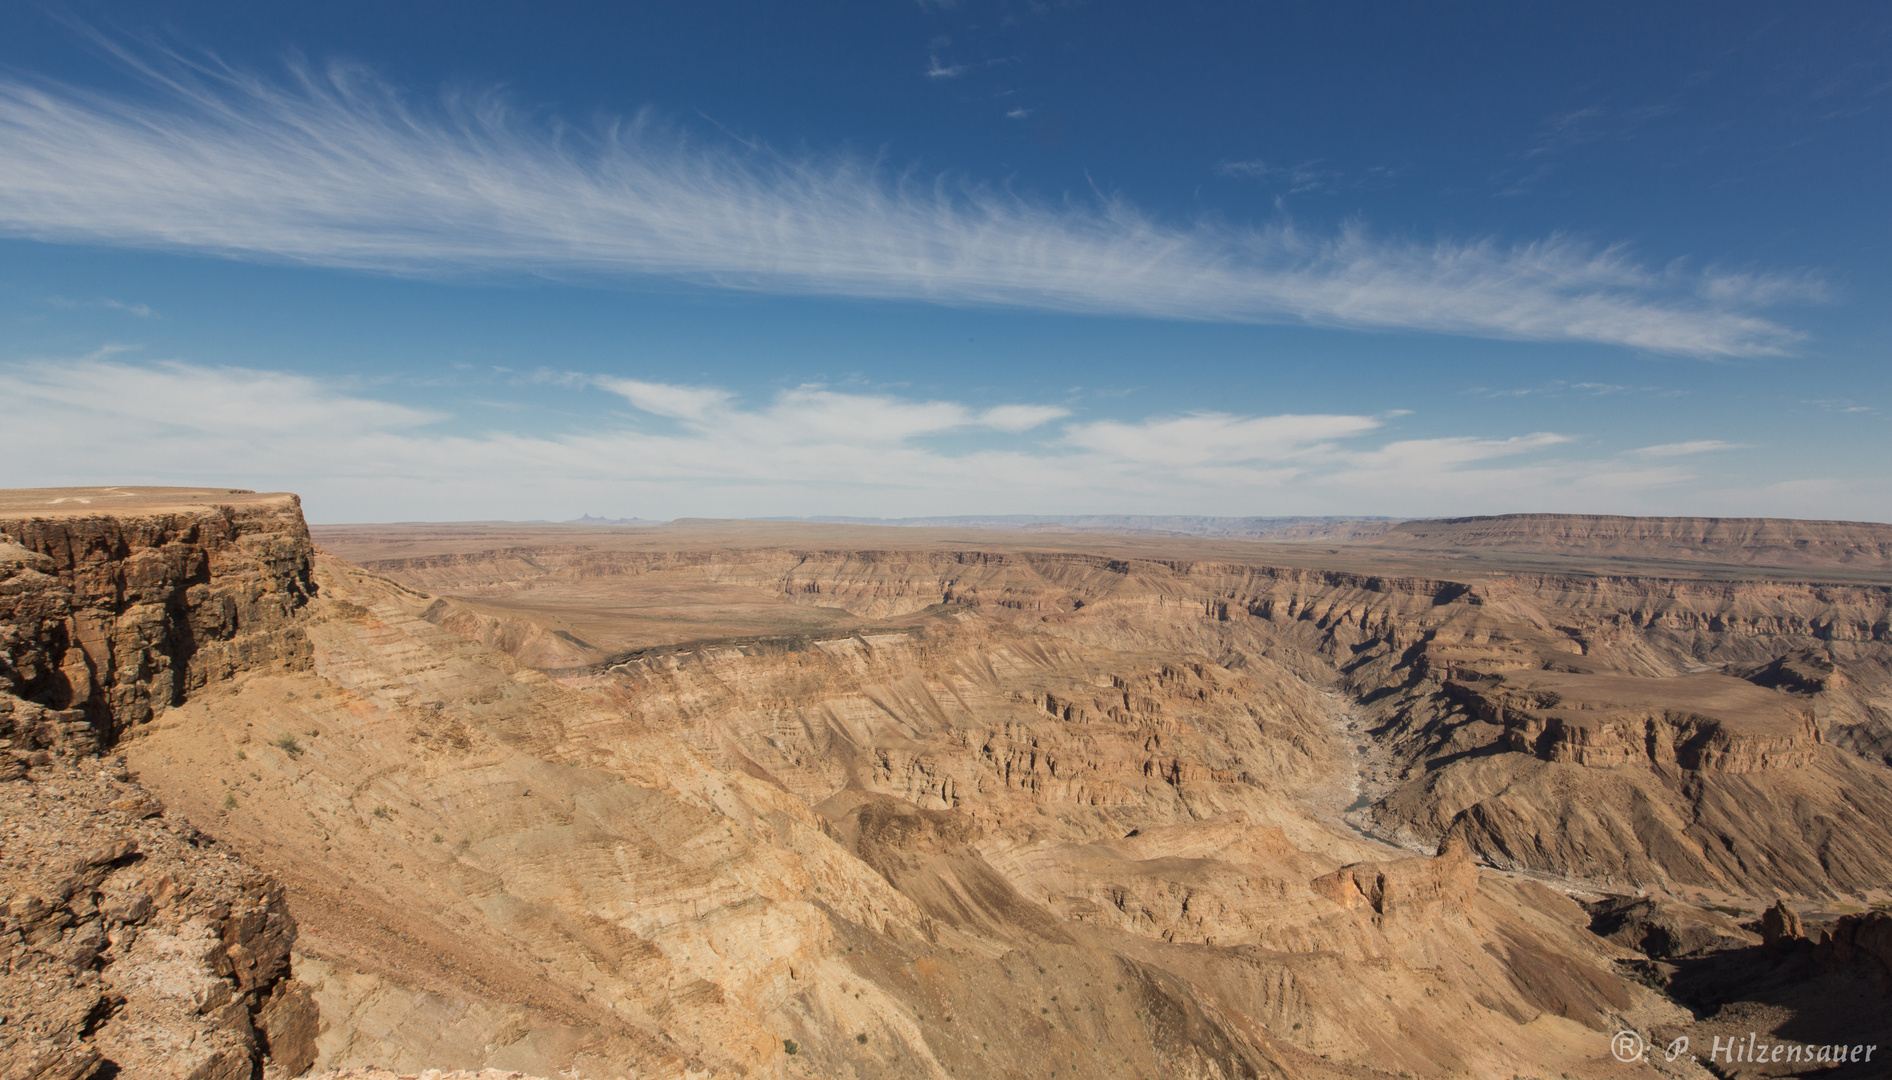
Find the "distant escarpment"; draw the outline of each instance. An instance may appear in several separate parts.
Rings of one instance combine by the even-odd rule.
[[[1765,518],[1641,517],[1603,515],[1511,514],[1507,515],[1404,521],[1391,526],[1375,543],[1386,547],[1527,552],[1762,566],[1885,569],[1892,566],[1892,524]]]
[[[1808,707],[1744,681],[1718,675],[1694,675],[1660,679],[1535,671],[1502,673],[1485,680],[1446,683],[1447,693],[1468,703],[1481,720],[1506,727],[1505,747],[1545,759],[1604,768],[1645,761],[1686,769],[1736,773],[1804,767],[1812,763],[1822,736]]]
[[[313,663],[206,684],[124,746],[148,784],[286,885],[300,923],[295,968],[321,1010],[314,1068],[506,1066],[544,1075],[765,1078],[1240,1076],[1302,1080],[1562,1074],[1587,1080],[1620,1076],[1610,1036],[1698,1017],[1659,995],[1655,957],[1761,951],[1740,920],[1782,896],[1808,916],[1879,902],[1892,822],[1892,770],[1872,747],[1888,726],[1888,590],[1877,578],[1512,560],[1171,540],[969,537],[800,525],[766,531],[507,529],[405,530],[368,569],[318,555],[319,594],[294,619],[313,644]]]

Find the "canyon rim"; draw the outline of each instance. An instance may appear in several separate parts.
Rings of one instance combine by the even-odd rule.
[[[1712,1045],[1880,1045],[1892,1014],[1892,526],[1539,516],[1421,522],[1318,541],[703,521],[655,527],[523,525],[306,526],[296,497],[209,488],[0,492],[0,629],[5,645],[4,1074],[28,1078],[297,1076],[352,1069],[499,1069],[546,1077],[1414,1077],[1794,1075],[1800,1062],[1711,1060]],[[1817,1067],[1834,1077],[1883,1075],[1883,1052]]]

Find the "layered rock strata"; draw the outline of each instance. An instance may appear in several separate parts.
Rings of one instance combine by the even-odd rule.
[[[1879,866],[1892,841],[1892,590],[1879,584],[1728,580],[1627,573],[1537,574],[1390,575],[1222,560],[1112,557],[1028,549],[872,550],[765,546],[663,550],[648,536],[620,548],[556,543],[381,560],[375,568],[426,588],[462,593],[510,611],[584,615],[581,594],[626,610],[644,595],[676,596],[686,583],[732,601],[743,589],[790,607],[817,636],[840,617],[910,621],[936,608],[1026,619],[1063,641],[1137,643],[1168,654],[1253,652],[1316,686],[1335,684],[1359,704],[1359,719],[1387,764],[1373,782],[1370,816],[1378,833],[1427,846],[1458,833],[1481,859],[1506,867],[1578,878],[1603,887],[1673,886],[1743,894],[1884,889]],[[1547,689],[1510,724],[1479,697],[1512,694],[1528,681]],[[1076,716],[1101,715],[1083,691],[1066,701],[1047,686],[1047,707]],[[584,640],[608,650],[610,623],[585,624]],[[795,622],[779,608],[756,609],[778,624]],[[625,675],[656,657],[633,653]],[[1796,525],[1772,523],[1773,536]]]
[[[1751,518],[1642,517],[1605,515],[1516,514],[1400,522],[1392,525],[1375,543],[1387,547],[1551,553],[1562,555],[1596,555],[1619,560],[1654,559],[1704,563],[1773,565],[1787,567],[1866,568],[1882,571],[1892,567],[1892,525],[1860,522]]]
[[[1325,1077],[1384,1067],[1428,1074],[1542,1061],[1595,1041],[1638,999],[1576,905],[1548,890],[1481,875],[1458,851],[1409,871],[1400,854],[1316,820],[1303,802],[1337,770],[1328,697],[1267,655],[1265,623],[1218,619],[1199,604],[1127,602],[1096,625],[1003,605],[911,609],[884,630],[678,646],[551,678],[429,619],[436,598],[335,561],[318,560],[319,596],[304,616],[316,666],[219,685],[159,719],[133,749],[139,769],[289,885],[304,926],[297,963],[329,1025],[318,1038],[318,1066],[497,1067],[598,1076],[1012,1076],[1227,1075]],[[1335,901],[1314,882],[1362,863],[1388,863],[1387,880],[1416,882],[1437,864],[1433,891],[1392,887],[1393,914]],[[1453,1035],[1467,1013],[1489,1018],[1489,1034]]]
[[[1735,774],[1805,767],[1812,764],[1822,739],[1810,708],[1743,680],[1719,675],[1693,675],[1660,679],[1538,671],[1512,671],[1481,680],[1445,683],[1445,694],[1466,704],[1482,721],[1504,727],[1504,746],[1548,760],[1604,768],[1638,762]]]
[[[45,1080],[103,1077],[238,1080],[299,1074],[312,1062],[318,1017],[308,990],[288,975],[296,927],[279,884],[172,814],[127,771],[123,760],[97,757],[202,687],[256,670],[306,668],[311,650],[295,615],[311,596],[309,539],[295,496],[256,496],[250,492],[113,490],[0,493],[0,902],[0,1075]],[[119,513],[95,511],[93,498]]]
[[[523,1069],[538,1075],[683,1077],[1364,1076],[1620,1076],[1607,1040],[1619,1028],[1687,1018],[1616,967],[1630,950],[1591,932],[1594,914],[1537,881],[1479,868],[1477,861],[1578,878],[1819,896],[1872,875],[1884,766],[1827,733],[1878,724],[1887,593],[1875,587],[1612,578],[1381,574],[1214,559],[1009,550],[762,546],[633,553],[512,547],[361,569],[318,557],[315,596],[288,619],[309,644],[309,664],[273,660],[197,688],[123,745],[149,785],[286,886],[300,924],[294,966],[321,1011],[315,1065]],[[1640,757],[1603,760],[1604,739],[1553,734],[1594,719],[1641,723]],[[1647,946],[1666,916],[1631,913]],[[1345,827],[1362,819],[1406,850]]]
[[[0,505],[0,691],[23,702],[0,714],[0,735],[25,748],[95,752],[207,683],[267,665],[307,666],[310,649],[293,616],[310,597],[311,542],[295,496],[224,492],[225,502],[179,506],[176,497],[134,500],[114,514],[96,512],[90,503]]]

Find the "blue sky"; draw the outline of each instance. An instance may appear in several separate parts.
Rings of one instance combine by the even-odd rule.
[[[1892,10],[1876,4],[1026,4],[887,0],[856,4],[80,4],[0,10],[0,484],[211,483],[300,491],[315,521],[494,518],[1101,513],[1438,515],[1522,511],[1767,515],[1892,520],[1889,242],[1892,238]]]

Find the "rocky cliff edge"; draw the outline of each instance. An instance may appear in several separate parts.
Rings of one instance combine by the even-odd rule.
[[[100,756],[195,689],[245,670],[307,667],[311,646],[292,616],[310,599],[313,549],[296,497],[229,490],[108,488],[0,492],[0,1076],[25,1080],[74,1080],[97,1076],[235,1080],[300,1074],[312,1061],[317,1015],[307,990],[288,975],[296,925],[284,908],[282,886],[179,818],[136,782],[121,758]]]

